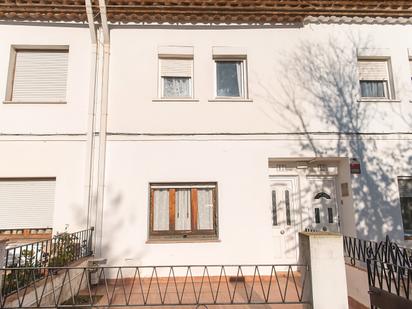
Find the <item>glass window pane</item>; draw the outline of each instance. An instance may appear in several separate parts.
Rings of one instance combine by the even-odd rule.
[[[216,61],[217,97],[241,97],[242,71],[241,61]]]
[[[278,224],[277,221],[277,207],[276,192],[274,189],[272,192],[272,225],[275,226]]]
[[[364,97],[374,97],[383,98],[387,97],[386,92],[386,81],[366,81],[362,80],[364,81],[360,81],[361,91],[361,96]]]
[[[153,231],[169,231],[169,190],[165,189],[154,189],[153,204],[154,213],[153,216]]]
[[[319,208],[315,208],[315,223],[320,223],[320,212]]]
[[[163,97],[167,98],[180,97],[191,97],[191,78],[189,77],[162,77],[163,81]]]
[[[333,212],[332,208],[328,208],[328,223],[333,223]]]
[[[412,197],[401,197],[400,200],[401,206],[401,210],[403,222],[403,227],[405,232],[412,233]]]
[[[176,190],[175,213],[175,230],[191,230],[191,206],[190,189],[180,189]]]
[[[291,225],[291,220],[290,209],[290,205],[289,190],[286,190],[285,193],[285,197],[286,213],[286,221],[287,225]]]
[[[197,189],[198,199],[198,211],[197,230],[213,230],[213,213],[214,211],[213,206],[213,189]]]

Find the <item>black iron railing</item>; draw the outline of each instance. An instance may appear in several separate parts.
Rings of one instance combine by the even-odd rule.
[[[92,255],[92,242],[93,228],[72,233],[65,232],[55,236],[51,239],[26,244],[6,249],[5,265],[6,269],[4,273],[1,294],[6,295],[15,292],[19,287],[23,287],[29,284],[34,280],[42,279],[46,275],[40,267],[55,267],[66,266],[73,262],[85,257]],[[32,267],[35,271],[25,272],[23,269]]]
[[[379,307],[384,303],[386,308],[390,304],[391,308],[412,308],[412,268],[377,260],[367,259],[367,264],[369,288],[369,293],[371,296],[371,303],[373,309]]]
[[[310,290],[307,265],[300,264],[286,265],[202,265],[168,266],[84,267],[68,267],[28,268],[24,270],[34,279],[39,270],[46,275],[39,281],[32,280],[30,284],[23,287],[19,284],[15,295],[5,295],[0,302],[0,308],[35,307],[39,308],[90,307],[96,308],[106,307],[175,306],[226,305],[305,304],[310,304]],[[15,281],[19,281],[18,275],[15,271]],[[16,267],[17,272],[22,270]]]
[[[344,252],[345,256],[350,259],[350,263],[353,265],[359,264],[357,265],[366,267],[366,263],[368,259],[376,260],[382,262],[388,263],[403,267],[412,267],[412,249],[402,247],[390,240],[389,236],[387,236],[385,241],[378,242],[367,240],[365,240],[347,236],[343,236]]]

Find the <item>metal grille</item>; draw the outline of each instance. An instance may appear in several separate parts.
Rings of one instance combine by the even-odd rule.
[[[39,308],[90,307],[163,306],[235,305],[294,304],[309,304],[308,265],[294,264],[296,265],[203,265],[169,266],[82,267],[36,268],[14,269],[18,271],[26,271],[33,279],[31,283],[22,288],[17,283],[17,291],[12,295],[2,296],[0,308],[34,307]],[[34,280],[38,271],[46,275],[40,280]],[[15,271],[15,280],[19,281],[18,273]]]

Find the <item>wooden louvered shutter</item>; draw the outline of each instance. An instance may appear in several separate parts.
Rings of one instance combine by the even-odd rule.
[[[66,98],[66,89],[68,65],[68,50],[17,50],[16,53],[15,67],[11,100],[17,102],[45,102],[64,101]]]
[[[55,199],[55,179],[36,179],[0,180],[0,227],[3,229],[41,228],[51,228],[53,221],[53,214]]]
[[[192,68],[193,60],[191,59],[160,59],[160,73],[162,77],[191,77],[192,75]]]
[[[389,79],[388,68],[388,62],[385,60],[359,60],[358,65],[359,79],[362,80],[378,81],[383,80],[387,80]]]

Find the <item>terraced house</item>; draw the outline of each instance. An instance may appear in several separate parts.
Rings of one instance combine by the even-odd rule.
[[[19,230],[63,231],[95,226],[94,252],[112,264],[158,264],[296,263],[298,255],[298,233],[306,228],[338,232],[365,239],[382,240],[386,235],[405,244],[412,235],[412,78],[412,3],[408,1],[201,0],[197,1],[79,0],[4,0],[0,5],[0,229],[9,236]]]

